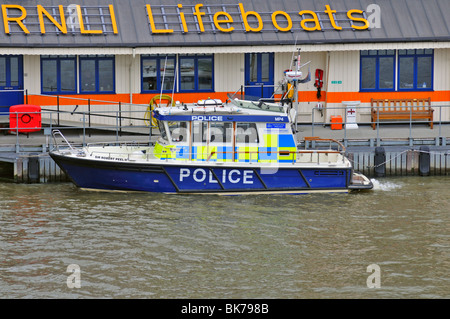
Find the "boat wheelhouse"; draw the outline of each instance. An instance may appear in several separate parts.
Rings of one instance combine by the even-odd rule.
[[[154,151],[155,156],[162,159],[187,160],[191,161],[224,162],[281,163],[292,162],[296,157],[296,145],[287,108],[273,103],[245,101],[235,99],[231,105],[225,105],[219,100],[212,100],[200,101],[195,105],[190,107],[186,106],[176,108],[162,108],[155,110],[154,115],[158,122],[161,135],[156,144]]]

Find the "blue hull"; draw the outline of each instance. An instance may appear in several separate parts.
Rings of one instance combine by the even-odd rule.
[[[142,164],[125,162],[121,163],[89,160],[81,158],[71,158],[50,153],[50,155],[66,174],[70,177],[74,184],[81,188],[107,190],[135,191],[171,193],[239,193],[268,192],[291,193],[309,193],[319,191],[339,192],[348,191],[352,172],[350,168],[281,168],[271,171],[267,171],[259,168],[243,167],[238,168],[224,165],[219,167],[204,166],[200,165],[194,167],[186,165]]]

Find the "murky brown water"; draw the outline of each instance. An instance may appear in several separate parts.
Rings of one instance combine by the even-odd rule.
[[[408,177],[376,180],[374,191],[347,195],[259,196],[225,197],[146,194],[102,193],[81,191],[70,184],[23,185],[0,183],[0,298],[450,298],[450,177]],[[367,278],[372,274],[366,270],[373,263],[380,267],[379,288],[368,288]],[[69,288],[67,267],[74,264],[79,266],[79,288]]]

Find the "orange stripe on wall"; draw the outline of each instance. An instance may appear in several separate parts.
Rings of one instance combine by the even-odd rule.
[[[42,106],[49,105],[57,105],[58,102],[60,106],[66,105],[88,105],[90,99],[90,105],[104,105],[111,104],[107,102],[116,102],[129,103],[129,94],[95,94],[91,95],[87,94],[82,94],[78,95],[60,95],[58,100],[58,96],[54,95],[50,95],[46,96],[42,95],[28,95],[28,103]]]
[[[343,101],[361,101],[361,103],[370,103],[371,98],[380,99],[403,99],[426,98],[431,97],[432,102],[450,102],[450,91],[437,91],[431,92],[426,92],[323,92],[319,101],[331,103],[340,103]],[[111,104],[107,102],[113,102],[130,103],[130,94],[96,94],[92,95],[84,94],[78,95],[64,95],[59,97],[59,105],[88,105],[87,99],[91,99],[90,104],[94,105]],[[205,93],[176,93],[173,100],[188,104],[195,103],[199,100],[212,99],[219,99],[224,102],[228,99],[227,92],[209,92]],[[37,95],[28,95],[28,103],[42,106],[49,105],[57,105],[57,97],[52,95],[47,96]],[[148,105],[151,99],[158,94],[132,94],[132,104],[139,104]],[[299,102],[313,102],[318,101],[316,91],[304,91],[299,93]],[[164,94],[171,96],[171,94]]]
[[[378,99],[415,99],[431,97],[432,102],[450,102],[450,91],[407,92],[321,92],[321,98],[317,99],[317,91],[301,91],[299,94],[299,102],[317,102],[340,103],[343,101],[361,101],[361,103],[370,103],[371,98]]]
[[[58,100],[58,96],[54,95],[42,96],[44,95],[28,95],[28,104],[44,106],[46,105],[51,106],[58,104],[62,106],[67,105],[89,105],[106,105],[111,104],[110,102],[130,103],[130,94],[96,94],[92,95],[86,94],[81,94],[79,95],[60,95]],[[226,101],[228,92],[209,92],[207,93],[177,93],[173,96],[175,101],[179,101],[186,104],[195,103],[199,100],[212,99],[220,99],[224,102]],[[160,94],[132,94],[132,104],[141,104],[148,105],[153,97]],[[163,93],[165,95],[172,96],[172,94]]]

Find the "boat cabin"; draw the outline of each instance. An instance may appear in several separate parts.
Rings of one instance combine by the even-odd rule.
[[[172,107],[156,108],[153,113],[154,118],[157,119],[160,135],[154,149],[154,155],[163,160],[170,159],[184,161],[242,162],[278,163],[295,161],[297,148],[292,129],[288,107],[273,103],[261,101],[245,101],[236,99],[230,104],[225,105],[219,100],[206,100],[189,107],[185,105]]]

